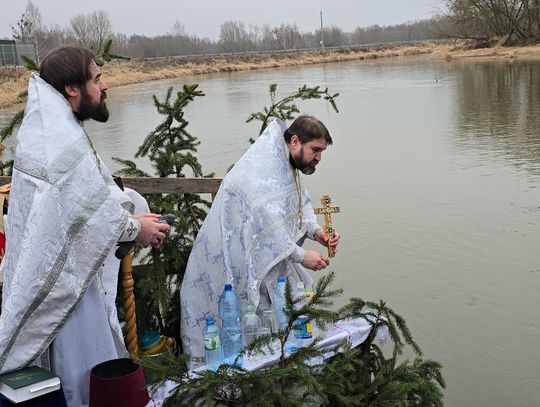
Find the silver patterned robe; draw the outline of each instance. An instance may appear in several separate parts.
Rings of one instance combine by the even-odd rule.
[[[274,120],[225,177],[195,242],[189,259],[181,290],[181,334],[184,351],[192,356],[193,367],[201,363],[204,353],[202,338],[205,316],[210,313],[217,317],[218,299],[226,283],[231,283],[236,291],[243,314],[248,304],[260,309],[271,308],[272,294],[278,276],[289,277],[294,288],[297,281],[302,281],[307,285],[312,285],[312,278],[301,265],[291,259],[293,253],[303,241],[306,235],[312,237],[314,232],[319,228],[310,201],[309,194],[302,181],[301,174],[290,165],[288,148],[283,136],[286,126],[281,120]]]
[[[69,104],[63,96],[38,76],[33,74],[29,83],[29,94],[23,122],[18,133],[9,210],[6,226],[7,246],[3,262],[4,290],[0,328],[0,373],[35,363],[52,346],[51,367],[61,378],[69,407],[88,403],[89,369],[97,363],[126,354],[114,304],[119,263],[112,252],[127,222],[128,212],[120,205],[129,201],[113,183],[109,172],[95,153],[84,130],[74,116]]]

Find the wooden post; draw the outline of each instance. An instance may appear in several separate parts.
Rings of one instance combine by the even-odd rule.
[[[121,262],[121,273],[123,292],[123,304],[124,316],[126,324],[125,329],[125,340],[127,349],[132,357],[137,357],[139,352],[138,349],[138,343],[135,306],[134,283],[132,272],[132,250],[131,252],[123,258]]]

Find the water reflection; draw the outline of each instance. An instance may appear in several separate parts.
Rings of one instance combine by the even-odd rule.
[[[476,148],[484,152],[489,151],[500,157],[510,160],[515,166],[522,166],[536,174],[540,173],[540,63],[536,61],[511,61],[459,63],[456,75],[456,100],[457,112],[455,116],[457,124],[457,142],[464,148]]]

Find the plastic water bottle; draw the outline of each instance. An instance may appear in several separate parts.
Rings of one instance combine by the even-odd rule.
[[[261,323],[263,327],[266,327],[271,333],[275,333],[277,330],[276,325],[277,327],[277,323],[275,315],[275,310],[273,309],[269,309],[267,310],[263,310],[262,313]]]
[[[279,329],[282,330],[286,328],[288,321],[287,317],[284,312],[285,304],[286,304],[285,297],[285,277],[278,277],[278,283],[275,288],[273,294],[273,299],[276,317],[278,324]]]
[[[205,363],[207,368],[211,370],[216,371],[222,362],[223,358],[220,336],[220,328],[216,325],[213,317],[209,315],[206,318],[206,325],[203,331],[203,336],[205,352]]]
[[[246,346],[250,344],[255,340],[257,336],[261,326],[261,322],[259,318],[255,313],[254,306],[248,305],[246,309],[246,313],[244,319],[243,330],[245,337]]]
[[[267,310],[263,310],[262,313],[261,323],[262,325],[258,335],[262,336],[272,334],[277,332],[277,323],[275,315],[275,309],[269,309]],[[279,352],[280,348],[280,344],[278,339],[274,338],[271,342],[271,349],[272,353]]]
[[[218,309],[219,315],[222,321],[221,341],[222,345],[224,362],[228,364],[234,364],[235,360],[243,346],[243,336],[239,320],[240,316],[238,300],[232,288],[231,284],[226,284],[223,292],[219,300]],[[236,363],[241,364],[240,358]]]
[[[315,293],[312,287],[306,287],[305,291],[306,293],[306,301],[308,302],[312,300],[315,294]],[[307,326],[307,331],[311,333],[312,337],[317,335],[318,332],[315,323],[308,323]]]
[[[294,322],[292,336],[293,334],[294,339],[291,343],[293,347],[299,348],[304,346],[303,339],[311,338],[311,332],[307,333],[307,317],[302,315],[297,318]],[[297,285],[295,295],[295,309],[300,310],[305,302],[306,298],[305,288],[303,282],[298,282]]]

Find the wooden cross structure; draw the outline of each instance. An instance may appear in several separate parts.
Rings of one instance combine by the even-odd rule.
[[[334,206],[330,206],[331,200],[330,195],[322,195],[321,200],[322,208],[314,208],[314,213],[320,215],[325,215],[325,222],[323,228],[325,233],[328,238],[328,257],[335,257],[335,252],[330,243],[335,231],[332,225],[331,218],[331,213],[340,213],[340,207]]]

